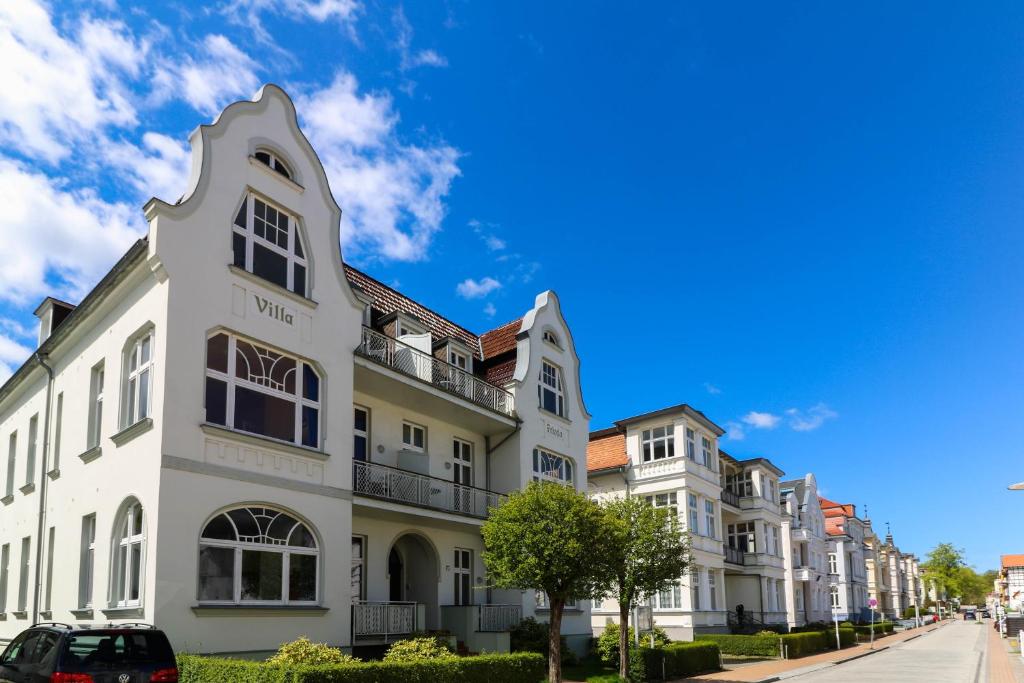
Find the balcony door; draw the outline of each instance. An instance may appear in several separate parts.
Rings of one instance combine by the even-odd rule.
[[[388,564],[389,586],[389,600],[393,602],[399,602],[404,600],[404,565],[401,555],[396,548],[392,548],[389,554]]]
[[[453,479],[454,507],[456,511],[467,512],[472,512],[473,499],[472,494],[473,479],[472,466],[472,444],[460,439],[453,439]]]

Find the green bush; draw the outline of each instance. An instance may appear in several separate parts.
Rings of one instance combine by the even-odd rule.
[[[282,645],[277,653],[266,661],[271,665],[307,665],[348,664],[359,660],[343,652],[339,649],[323,643],[315,643],[309,640],[305,635],[296,640]]]
[[[445,658],[402,662],[359,662],[337,665],[309,666],[282,666],[265,663],[184,655],[178,657],[179,683],[498,683],[536,683],[546,676],[546,660],[536,653],[517,653],[511,654]]]
[[[457,656],[452,651],[447,641],[436,637],[418,637],[396,641],[391,645],[384,657],[383,662],[404,662],[448,658]]]
[[[762,634],[748,635],[716,634],[697,634],[694,641],[715,643],[723,654],[744,656],[767,657],[780,657],[780,650],[779,643],[780,635],[771,632]]]
[[[547,659],[549,646],[549,626],[547,622],[539,622],[532,617],[526,617],[517,626],[510,631],[510,651],[515,652],[532,652],[541,654]],[[561,635],[561,657],[563,665],[574,663],[576,658],[575,654],[567,645],[565,637]]]
[[[719,669],[720,653],[717,644],[709,642],[674,642],[662,647],[641,647],[635,656],[631,655],[630,670],[630,678],[635,681],[674,679]]]
[[[782,640],[788,658],[797,658],[823,651],[828,648],[826,633],[822,631],[817,632],[792,633],[779,636]]]
[[[915,619],[916,616],[915,607],[911,606],[904,609],[902,616],[903,619]],[[925,614],[922,610],[920,614]]]
[[[840,646],[844,648],[855,644],[856,640],[855,629],[851,626],[848,627],[840,626],[839,631]],[[825,634],[828,648],[836,648],[836,631],[834,625],[830,630],[822,632]]]
[[[876,622],[873,626],[870,624],[862,624],[855,627],[856,632],[864,636],[870,636],[873,628],[875,636],[878,637],[894,631],[894,622]]]
[[[597,640],[596,647],[597,653],[601,661],[607,666],[618,667],[619,659],[619,624],[609,623]],[[664,630],[656,626],[654,630],[655,647],[662,647],[671,642]],[[634,643],[634,629],[629,626],[627,638],[629,643]],[[649,636],[645,633],[640,640],[642,646],[650,644]]]

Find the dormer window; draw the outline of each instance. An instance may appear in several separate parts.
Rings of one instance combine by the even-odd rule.
[[[291,181],[293,175],[288,167],[278,156],[271,152],[266,150],[259,150],[254,153],[254,158]]]
[[[236,214],[233,226],[233,264],[270,282],[285,288],[303,297],[307,297],[307,264],[304,247],[299,233],[297,220],[286,211],[253,194],[249,193]]]

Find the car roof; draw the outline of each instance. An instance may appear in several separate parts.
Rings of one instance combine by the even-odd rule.
[[[29,629],[54,631],[64,633],[99,633],[122,632],[162,632],[151,624],[141,623],[132,623],[82,624],[74,625],[58,622],[42,622],[33,625]]]

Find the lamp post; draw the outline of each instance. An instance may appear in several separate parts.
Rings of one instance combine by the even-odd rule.
[[[1017,491],[1020,490],[1024,490],[1024,482],[1017,482],[1019,483],[1012,484],[1008,486],[1008,490],[1013,490]]]
[[[837,650],[841,650],[841,645],[839,629],[838,612],[838,605],[836,604],[838,601],[838,583],[830,583],[830,602],[832,605],[832,613],[835,626],[836,642]],[[835,595],[836,599],[831,598]]]

